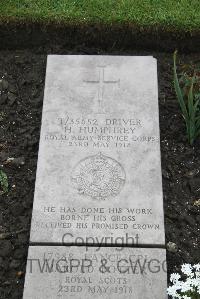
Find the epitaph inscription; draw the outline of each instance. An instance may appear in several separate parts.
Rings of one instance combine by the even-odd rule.
[[[55,243],[94,244],[98,246],[121,243],[132,244],[165,245],[163,210],[159,134],[157,75],[156,60],[152,57],[86,56],[64,56],[50,55],[48,58],[39,151],[30,242]]]

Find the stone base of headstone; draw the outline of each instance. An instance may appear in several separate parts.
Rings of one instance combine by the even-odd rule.
[[[138,248],[129,248],[111,247],[107,248],[87,247],[44,246],[30,246],[27,264],[26,277],[23,299],[46,299],[69,298],[80,299],[87,298],[128,299],[165,299],[166,289],[167,284],[166,277],[166,253],[164,249]]]

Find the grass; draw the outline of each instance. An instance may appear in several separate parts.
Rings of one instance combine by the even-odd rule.
[[[27,22],[36,22],[48,24],[52,22],[60,24],[103,24],[107,25],[116,24],[127,24],[131,26],[138,27],[142,30],[148,27],[152,27],[156,29],[160,28],[166,31],[174,31],[195,32],[200,30],[200,0],[0,0],[0,21],[1,23],[14,21],[22,23]]]

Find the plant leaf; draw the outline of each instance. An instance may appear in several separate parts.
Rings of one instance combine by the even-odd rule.
[[[0,194],[4,194],[4,193],[8,192],[8,179],[6,174],[1,170],[0,171],[0,186],[2,190],[2,192],[0,189]]]
[[[188,111],[190,120],[193,119],[194,115],[195,108],[194,105],[193,89],[193,81],[189,90],[188,99]]]
[[[176,61],[177,50],[176,52],[175,50],[173,58],[174,64],[174,85],[177,97],[183,114],[184,119],[187,121],[189,117],[188,118],[188,113],[185,102],[184,101],[184,100],[180,86],[177,74]]]
[[[199,137],[200,135],[200,129],[198,130],[196,130],[195,134],[195,138]]]
[[[200,116],[196,118],[196,125],[197,129],[200,127]]]

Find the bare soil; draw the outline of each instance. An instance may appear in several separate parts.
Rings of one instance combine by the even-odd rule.
[[[0,50],[0,168],[8,175],[9,185],[9,193],[0,196],[0,299],[18,299],[22,298],[26,262],[29,239],[29,235],[34,189],[41,121],[46,61],[46,54],[50,53],[65,54],[102,54],[125,55],[154,55],[158,60],[159,92],[160,122],[164,202],[166,234],[166,243],[171,242],[177,244],[167,252],[168,273],[178,271],[182,263],[196,263],[200,261],[200,207],[197,202],[200,198],[200,140],[198,140],[192,148],[188,143],[185,134],[185,128],[174,92],[172,84],[172,54],[157,52],[131,51],[117,50],[113,47],[104,51],[100,48],[88,48],[80,45],[66,50],[58,46],[45,50],[40,48],[29,50]],[[179,55],[179,59],[184,63],[197,60],[200,56],[196,54]]]

